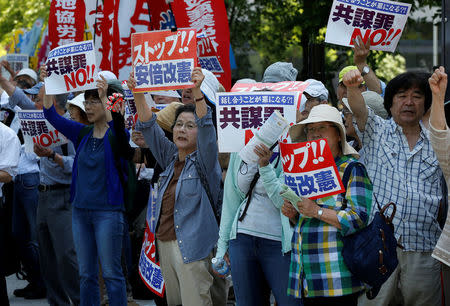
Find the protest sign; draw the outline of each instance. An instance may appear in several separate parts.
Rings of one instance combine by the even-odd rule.
[[[147,287],[153,292],[161,297],[164,295],[164,282],[160,267],[159,262],[156,262],[156,249],[155,240],[156,218],[156,202],[157,190],[150,187],[150,201],[151,205],[148,206],[144,240],[142,246],[139,263],[139,275]]]
[[[50,2],[50,12],[48,22],[49,30],[49,40],[52,49],[61,46],[76,42],[82,41],[85,33],[85,17],[86,9],[84,0],[56,0]]]
[[[155,31],[143,33],[134,33],[131,38],[132,42],[132,51],[134,70],[136,85],[134,92],[144,92],[160,90],[167,90],[193,87],[191,80],[191,75],[194,68],[197,64],[196,33],[196,29],[178,29],[175,33],[169,30],[161,31]]]
[[[283,170],[285,174],[285,184],[291,188],[300,197],[315,199],[342,193],[346,190],[343,185],[332,154],[326,139],[321,139],[312,141],[299,143],[279,143],[281,154],[281,159],[283,166]]]
[[[21,69],[28,68],[29,66],[29,59],[27,54],[8,54],[2,57],[1,56],[0,61],[6,60],[10,65],[11,69],[15,72],[17,72],[21,70]],[[1,73],[6,79],[10,79],[10,74],[2,65],[1,69],[2,69]]]
[[[197,29],[197,42],[199,61],[201,67],[214,73],[221,84],[228,90],[231,88],[230,44],[230,35],[226,8],[224,0],[217,0],[213,1],[207,0],[198,0],[194,1],[182,0],[174,0],[171,6],[176,21],[176,25],[180,28],[188,27]]]
[[[370,40],[371,49],[377,50],[394,52],[399,41],[411,8],[411,4],[382,0],[334,0],[328,22],[325,42],[346,46],[353,46],[353,40],[360,35],[365,43]]]
[[[275,110],[278,110],[283,117],[290,123],[294,123],[296,118],[296,107],[298,100],[298,92],[246,92],[238,93],[217,93],[216,113],[218,134],[219,152],[239,152],[245,144],[249,137],[253,136],[253,132],[260,128]]]
[[[303,92],[309,84],[308,82],[294,81],[284,81],[286,82],[268,83],[237,83],[232,87],[231,92],[243,92],[260,91],[266,89],[277,92],[298,92],[298,99],[297,110],[300,106],[301,97]]]
[[[48,58],[46,63],[48,76],[45,80],[45,87],[47,95],[60,94],[70,92],[87,90],[97,88],[96,83],[98,71],[96,64],[95,54],[92,41],[86,41],[84,42],[79,42],[55,48],[49,52]]]
[[[17,113],[20,120],[21,129],[23,134],[26,152],[33,152],[33,148],[34,142],[46,148],[47,147],[53,148],[54,147],[59,146],[68,142],[66,137],[60,133],[46,120],[42,110],[22,110]]]

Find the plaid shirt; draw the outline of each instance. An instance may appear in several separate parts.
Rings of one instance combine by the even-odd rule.
[[[357,131],[363,145],[363,162],[366,166],[370,177],[374,185],[374,192],[381,206],[392,201],[396,204],[397,208],[394,220],[395,234],[396,238],[401,240],[401,244],[405,247],[405,251],[431,252],[436,244],[441,232],[437,219],[442,193],[441,181],[442,173],[429,139],[428,131],[420,123],[421,129],[420,136],[414,148],[410,151],[407,140],[400,126],[395,123],[393,119],[385,120],[375,115],[373,111],[369,109],[369,113],[364,133]]]
[[[316,218],[300,218],[292,239],[293,243],[291,257],[288,294],[297,297],[301,297],[301,287],[305,297],[338,296],[351,294],[363,290],[363,284],[351,274],[345,264],[341,253],[343,245],[342,237],[353,233],[367,226],[372,202],[372,186],[365,171],[360,167],[354,167],[346,187],[347,209],[342,209],[342,197],[338,195],[317,199],[316,203],[322,207],[332,209],[337,212],[337,217],[341,226],[340,230],[335,227]],[[336,160],[336,165],[342,178],[345,169],[350,162],[355,161],[354,157],[342,156]]]

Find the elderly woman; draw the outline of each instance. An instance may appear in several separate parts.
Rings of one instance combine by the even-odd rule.
[[[301,216],[298,221],[294,232],[288,293],[296,297],[303,296],[304,305],[357,305],[358,296],[364,288],[362,283],[352,275],[345,264],[341,253],[343,246],[342,237],[353,233],[367,226],[372,204],[372,185],[362,164],[358,163],[351,168],[350,175],[343,194],[312,200],[305,198],[297,203]],[[290,134],[293,142],[301,142],[326,138],[341,177],[347,167],[356,161],[357,153],[346,141],[346,134],[340,113],[337,109],[328,105],[318,105],[311,110],[308,118],[290,128]],[[291,203],[285,201],[282,209],[285,214],[292,218],[294,209]],[[344,210],[343,206],[344,195],[347,203]]]
[[[165,284],[168,305],[226,305],[225,280],[220,279],[213,274],[211,267],[211,260],[214,247],[218,237],[218,227],[215,212],[220,210],[217,203],[221,179],[221,171],[218,161],[218,150],[210,108],[206,106],[205,98],[200,89],[204,76],[200,68],[195,68],[192,75],[193,86],[192,91],[194,103],[178,107],[172,127],[173,133],[173,142],[166,137],[163,131],[156,123],[156,116],[147,105],[143,93],[134,93],[135,101],[139,118],[136,129],[141,131],[149,148],[163,170],[160,175],[156,205],[156,228],[150,229],[155,232],[157,251]],[[128,81],[128,87],[133,90],[136,83],[133,74]],[[214,203],[209,202],[205,187],[215,196]]]
[[[84,93],[81,93],[72,99],[67,101],[67,108],[69,113],[72,120],[86,125],[89,125],[89,121],[88,121],[86,112],[84,104],[85,98]]]
[[[76,153],[73,165],[71,189],[71,201],[73,205],[72,226],[75,246],[78,261],[80,280],[80,305],[100,305],[98,278],[98,262],[100,258],[103,277],[106,284],[110,305],[127,305],[126,286],[121,264],[122,243],[124,232],[124,193],[119,172],[125,170],[115,167],[124,163],[123,158],[116,162],[116,157],[109,139],[116,136],[110,112],[106,108],[107,97],[122,87],[119,81],[111,81],[109,86],[104,76],[98,82],[98,89],[88,90],[84,93],[84,105],[88,120],[93,124],[89,127],[83,124],[66,119],[57,114],[48,96],[44,96],[44,115],[51,124],[75,144]],[[46,74],[45,65],[41,69],[41,73],[45,78]]]

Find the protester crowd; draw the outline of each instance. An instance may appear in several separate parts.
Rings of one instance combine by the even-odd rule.
[[[448,77],[442,66],[431,72],[408,72],[400,74],[385,85],[366,62],[370,46],[357,37],[354,49],[354,66],[343,67],[338,76],[338,107],[332,106],[327,88],[319,80],[309,79],[295,123],[289,129],[290,142],[299,142],[326,139],[340,176],[346,192],[317,199],[299,198],[294,201],[282,196],[285,180],[278,144],[256,146],[257,163],[245,163],[238,153],[219,154],[216,127],[216,92],[225,91],[212,72],[196,67],[191,74],[192,88],[151,93],[151,101],[167,105],[162,111],[149,104],[148,94],[133,92],[138,118],[134,127],[127,129],[124,121],[123,86],[112,72],[100,71],[96,90],[48,96],[43,81],[47,76],[47,66],[41,66],[38,74],[29,68],[13,72],[5,61],[0,64],[11,73],[10,79],[0,73],[2,95],[0,133],[0,230],[0,305],[9,305],[5,279],[8,254],[14,253],[28,285],[13,292],[15,296],[27,299],[47,298],[49,305],[132,305],[138,296],[137,264],[147,208],[154,211],[156,254],[165,284],[165,298],[154,297],[158,305],[226,305],[232,287],[237,305],[270,305],[272,297],[277,305],[442,305],[444,294],[442,278],[450,261],[447,215],[450,178],[450,130],[446,121],[444,104]],[[397,249],[398,266],[372,300],[364,294],[368,287],[348,269],[342,254],[344,238],[367,227],[378,210],[376,204],[396,203],[396,212],[393,220]],[[49,148],[34,143],[33,152],[26,151],[16,112],[20,110],[43,110],[46,119],[70,141],[66,144]],[[297,71],[291,63],[277,62],[266,68],[262,84],[297,80]],[[222,273],[212,265],[212,258],[225,261],[232,273]],[[137,86],[132,72],[126,84],[131,91]],[[149,198],[149,185],[158,191],[155,200]],[[137,179],[137,188],[129,189],[132,181]],[[5,241],[10,232],[15,244]]]

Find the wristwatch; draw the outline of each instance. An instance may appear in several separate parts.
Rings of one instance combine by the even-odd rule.
[[[323,210],[324,209],[320,208],[317,213],[318,216],[317,219],[321,220],[321,218],[323,214]]]
[[[369,73],[370,71],[370,67],[367,65],[366,65],[362,68],[361,75],[363,77]]]

